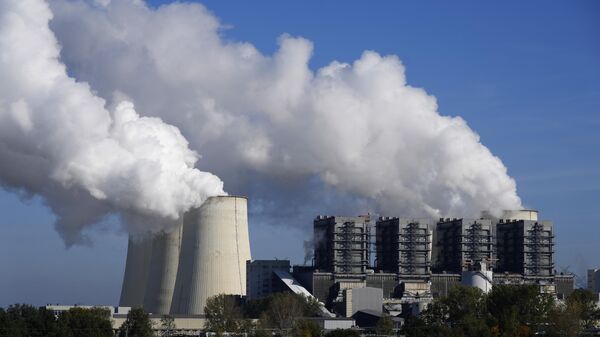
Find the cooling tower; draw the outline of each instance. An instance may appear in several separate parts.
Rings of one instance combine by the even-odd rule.
[[[247,213],[247,199],[242,197],[228,196],[210,197],[200,208],[189,211],[184,217],[183,237],[177,279],[171,309],[171,314],[203,314],[206,301],[209,297],[220,294],[246,295],[246,261],[251,259],[248,230]]]
[[[175,229],[168,233],[165,232],[154,235],[152,242],[152,252],[148,270],[148,274],[143,306],[146,311],[151,313],[164,315],[169,313],[175,284],[178,267],[182,233],[182,224]]]
[[[152,238],[148,236],[143,238],[135,238],[130,235],[128,245],[126,264],[119,306],[130,307],[142,307],[144,303],[144,297],[149,267],[152,251]]]
[[[538,211],[530,209],[522,209],[520,210],[506,210],[502,212],[499,219],[507,220],[531,220],[538,221]],[[494,220],[499,218],[493,215],[488,211],[481,211],[481,217],[485,219],[492,219]]]

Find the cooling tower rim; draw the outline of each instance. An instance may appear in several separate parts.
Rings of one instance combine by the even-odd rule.
[[[530,208],[524,208],[520,209],[504,209],[501,211],[506,213],[510,212],[534,212],[539,214],[539,210],[538,209]],[[491,214],[491,211],[488,209],[486,209],[481,211],[482,214],[485,213]]]
[[[211,199],[222,198],[239,198],[248,200],[248,197],[240,195],[219,195],[215,196],[211,196],[207,198],[207,200]]]

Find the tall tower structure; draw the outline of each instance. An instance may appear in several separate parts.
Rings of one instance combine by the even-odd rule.
[[[433,271],[440,272],[461,273],[465,265],[486,261],[492,264],[494,259],[494,248],[495,240],[494,235],[495,229],[490,219],[460,219],[442,219],[437,223],[434,241],[435,259]]]
[[[369,216],[348,217],[332,216],[318,216],[314,221],[315,261],[315,266],[319,271],[335,273],[336,277],[343,275],[349,276],[356,275],[364,275],[369,265],[369,234],[370,230],[369,226],[370,220]]]
[[[184,217],[180,258],[174,292],[170,310],[172,314],[203,314],[207,299],[212,296],[220,294],[246,295],[246,261],[251,260],[248,230],[247,205],[247,199],[243,197],[229,196],[209,197],[199,208],[189,211]]]
[[[431,241],[432,239],[431,220],[427,219],[402,219],[395,217],[380,217],[376,224],[377,268],[384,272],[397,274],[400,279],[415,280],[425,280],[429,279],[431,272]]]
[[[156,314],[169,314],[178,268],[182,233],[182,222],[177,227],[170,232],[164,232],[154,235],[152,242],[152,252],[149,265],[147,281],[144,299],[144,309],[148,312]]]
[[[119,306],[130,307],[143,307],[144,303],[144,298],[148,277],[148,273],[152,251],[152,246],[153,240],[151,236],[135,237],[130,234],[128,242],[127,256],[121,295],[120,297]]]
[[[543,280],[552,281],[554,274],[554,243],[553,224],[549,221],[519,220],[499,220],[496,226],[497,232],[497,253],[498,261],[496,270],[499,272],[505,272],[521,274],[527,280]]]

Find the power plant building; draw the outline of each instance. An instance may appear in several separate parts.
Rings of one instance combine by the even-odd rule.
[[[494,227],[491,220],[487,219],[459,219],[441,219],[437,224],[434,239],[433,253],[435,261],[432,270],[439,273],[443,272],[460,274],[466,265],[484,261],[490,263],[495,259],[494,252]]]
[[[480,219],[455,218],[429,219],[391,217],[379,217],[372,232],[371,216],[318,216],[313,221],[314,247],[313,266],[291,266],[289,260],[251,260],[248,226],[247,198],[233,196],[209,197],[200,207],[188,211],[174,230],[129,240],[126,267],[119,306],[140,307],[155,315],[203,316],[207,298],[221,294],[245,296],[250,300],[262,298],[276,292],[289,291],[319,299],[324,317],[332,314],[326,308],[350,317],[362,309],[376,311],[381,304],[390,312],[417,312],[435,297],[444,296],[456,285],[462,284],[477,287],[487,292],[496,284],[539,284],[541,291],[567,296],[573,289],[573,275],[554,275],[554,234],[552,222],[538,220],[537,210],[506,211],[498,217],[484,211]],[[595,292],[600,291],[600,269],[588,271],[588,287]],[[374,239],[376,255],[372,266],[371,257],[372,239]]]
[[[343,274],[348,276],[365,274],[369,265],[370,217],[368,216],[349,217],[331,216],[319,216],[314,221],[314,231],[315,249],[314,253],[315,265],[318,271],[329,272],[336,274]]]
[[[431,276],[431,253],[432,227],[431,220],[425,219],[402,219],[395,217],[380,217],[376,224],[376,237],[377,269],[386,273],[395,273],[402,279],[419,280],[417,279],[426,280]]]
[[[588,269],[587,272],[587,289],[594,293],[600,293],[600,269]]]
[[[500,273],[504,272],[522,274],[525,279],[538,280],[552,280],[554,273],[554,263],[553,259],[554,251],[554,245],[553,224],[548,221],[520,220],[499,220],[496,226],[497,230],[497,255],[498,259],[496,271]]]
[[[262,298],[275,293],[287,290],[287,288],[275,273],[275,271],[284,271],[289,273],[291,266],[289,260],[257,260],[253,261],[247,261],[246,266],[247,278],[246,276],[247,288],[247,299],[252,300]]]

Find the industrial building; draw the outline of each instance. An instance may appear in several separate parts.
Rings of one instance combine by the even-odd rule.
[[[252,261],[248,260],[246,264],[247,299],[252,300],[262,298],[274,293],[285,291],[287,287],[281,281],[275,272],[276,271],[284,271],[289,272],[291,268],[290,261],[288,260],[258,260]]]
[[[395,217],[380,217],[376,224],[376,235],[377,269],[387,273],[396,273],[401,279],[416,280],[428,280],[431,273],[431,253],[432,227],[431,220],[425,219],[402,219]]]
[[[594,293],[600,293],[600,269],[588,269],[587,274],[587,289]]]
[[[555,291],[558,298],[561,299],[565,299],[569,297],[573,292],[575,288],[575,275],[570,273],[562,273],[554,276]]]
[[[139,238],[130,238],[122,291],[120,302],[120,306],[141,307],[152,314],[203,315],[207,298],[219,294],[246,295],[246,261],[251,260],[248,230],[247,207],[247,198],[232,196],[217,196],[208,198],[200,207],[189,211],[184,215],[182,224],[167,233],[160,233]]]
[[[220,294],[239,295],[251,300],[261,298],[277,292],[288,291],[317,299],[321,304],[321,316],[328,319],[335,316],[332,311],[347,317],[380,315],[383,309],[390,314],[418,314],[436,297],[445,295],[458,284],[477,287],[486,292],[497,284],[537,284],[542,292],[552,293],[563,299],[572,292],[574,279],[572,274],[554,275],[554,236],[552,222],[538,220],[538,212],[533,210],[507,211],[497,217],[485,211],[480,219],[455,218],[429,219],[413,219],[397,217],[379,217],[373,226],[370,216],[318,216],[313,220],[314,257],[312,266],[291,266],[289,260],[251,260],[248,231],[247,200],[241,197],[222,196],[209,198],[202,206],[186,213],[181,223],[171,231],[129,240],[127,262],[120,305],[133,307],[139,306],[156,315],[169,313],[178,317],[202,317],[207,298]],[[600,283],[600,270],[590,270],[587,283],[592,287]],[[375,244],[375,258],[371,256],[373,240]]]
[[[90,309],[94,308],[103,309],[109,311],[113,330],[117,334],[119,329],[126,320],[131,307],[94,306],[68,305],[46,305],[45,309],[57,316],[62,313],[74,308]],[[198,336],[204,328],[206,324],[206,319],[198,315],[174,315],[172,319],[176,329],[170,330],[171,335],[183,336]],[[153,332],[158,336],[164,335],[165,329],[161,321],[164,315],[150,314],[149,317]]]
[[[434,258],[432,270],[437,273],[443,272],[460,274],[466,265],[484,261],[489,262],[493,267],[494,255],[494,227],[491,220],[487,219],[451,219],[448,218],[440,220],[437,224],[434,234],[433,254]]]
[[[496,238],[497,242],[497,253],[498,261],[496,267],[496,271],[502,273],[504,272],[522,274],[526,279],[537,280],[551,280],[554,275],[554,264],[553,260],[554,250],[554,245],[553,224],[548,221],[526,220],[501,220],[496,224],[497,232]]]
[[[315,248],[314,255],[316,270],[323,272],[330,272],[336,274],[343,274],[350,278],[354,275],[364,275],[369,265],[370,221],[370,216],[365,216],[351,217],[329,216],[318,216],[314,221],[314,244]]]

